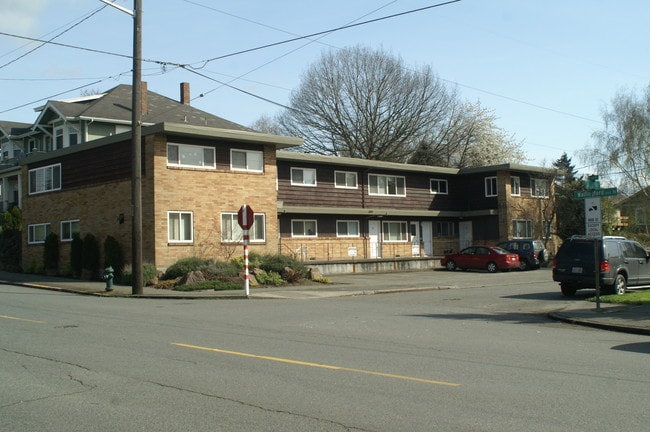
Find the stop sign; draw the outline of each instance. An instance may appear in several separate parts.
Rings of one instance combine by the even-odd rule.
[[[253,225],[254,221],[254,212],[252,208],[245,204],[241,206],[238,212],[238,223],[240,227],[244,230],[248,230]]]

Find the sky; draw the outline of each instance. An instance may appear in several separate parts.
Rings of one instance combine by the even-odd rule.
[[[497,125],[522,144],[530,165],[549,166],[565,152],[582,174],[594,173],[579,154],[593,144],[592,133],[603,128],[603,113],[618,92],[627,90],[640,95],[650,83],[650,58],[648,54],[650,2],[644,0],[462,0],[454,2],[415,0],[330,0],[325,3],[301,0],[241,0],[229,2],[209,0],[142,0],[143,79],[150,90],[178,100],[180,82],[190,82],[192,106],[246,126],[263,116],[273,117],[289,103],[291,92],[299,87],[303,73],[327,51],[360,45],[387,52],[416,70],[428,65],[449,88],[456,88],[462,100],[477,102],[494,113]],[[38,114],[33,110],[46,102],[101,92],[120,84],[132,84],[133,17],[97,0],[0,0],[0,120],[34,123]],[[132,10],[133,0],[118,0],[114,3]],[[373,20],[350,28],[341,27]],[[47,40],[63,45],[43,44]]]

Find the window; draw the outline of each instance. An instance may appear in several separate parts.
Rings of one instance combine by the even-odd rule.
[[[520,182],[520,177],[516,176],[511,176],[511,195],[516,196],[520,196],[521,191]]]
[[[264,163],[263,158],[263,151],[257,151],[247,150],[231,149],[231,169],[234,170],[257,172],[263,172]]]
[[[168,214],[168,241],[171,243],[191,243],[193,240],[193,212],[180,212],[170,211]]]
[[[513,222],[513,238],[532,238],[532,220],[514,219]]]
[[[237,213],[221,213],[221,242],[243,242],[243,231],[239,225]],[[252,242],[265,242],[265,214],[254,214],[254,222],[249,231],[249,240]]]
[[[383,229],[383,240],[387,242],[397,242],[408,241],[409,239],[407,227],[407,222],[399,222],[385,221],[382,223]]]
[[[448,194],[448,182],[447,180],[439,179],[431,179],[430,182],[430,189],[431,193],[436,194]]]
[[[34,194],[52,191],[61,189],[61,164],[56,164],[29,170],[29,194]]]
[[[316,173],[316,169],[298,168],[291,168],[291,185],[310,186],[317,186]]]
[[[454,237],[457,235],[456,224],[455,222],[444,221],[442,222],[436,222],[436,236],[441,237]]]
[[[335,171],[335,188],[345,188],[358,189],[358,180],[356,172]]]
[[[488,197],[494,197],[498,195],[497,186],[497,177],[486,177],[485,180],[485,196]]]
[[[548,198],[548,181],[543,179],[539,179],[531,178],[531,196],[536,197]]]
[[[292,237],[317,237],[317,225],[316,220],[296,220],[291,220],[292,226]]]
[[[36,224],[28,225],[28,244],[37,244],[44,243],[46,238],[50,232],[50,223],[45,223],[43,224]]]
[[[337,220],[336,224],[337,228],[337,237],[359,237],[359,222],[355,220]]]
[[[80,234],[80,220],[70,220],[68,221],[62,221],[61,226],[60,237],[61,241],[72,241],[74,234]]]
[[[405,178],[402,176],[395,176],[383,175],[369,174],[369,194],[372,195],[406,196],[405,187]]]
[[[64,144],[64,130],[63,126],[59,126],[59,127],[54,128],[54,150],[63,148]]]
[[[168,143],[167,148],[167,152],[168,166],[191,167],[216,168],[215,161],[215,149],[211,147],[207,147],[192,145],[188,145],[172,143]]]

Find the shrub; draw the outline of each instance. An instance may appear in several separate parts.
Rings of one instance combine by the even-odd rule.
[[[147,285],[146,284],[153,279],[158,276],[158,271],[154,264],[148,263],[144,263],[142,268],[142,272],[143,284]],[[132,277],[133,277],[131,265],[125,265],[120,279],[120,283],[124,285],[132,285],[133,281]]]
[[[83,252],[82,261],[82,271],[86,273],[86,278],[93,279],[97,277],[100,263],[99,244],[95,236],[89,233],[83,239],[83,243],[82,248]]]
[[[261,265],[264,258],[262,255],[255,253],[249,253],[249,268],[261,268]],[[244,270],[244,256],[242,255],[231,259],[231,263],[232,263],[240,270]]]
[[[287,283],[282,277],[279,273],[272,271],[266,272],[257,274],[256,273],[256,278],[259,284],[264,285],[278,286],[283,285]]]
[[[21,231],[10,229],[4,229],[0,234],[0,269],[12,272],[17,272],[21,271]]]
[[[71,271],[73,276],[78,278],[81,277],[83,266],[83,241],[78,233],[75,233],[71,242],[70,255],[70,265]]]
[[[226,277],[226,278],[238,276],[239,270],[235,264],[228,262],[219,261],[215,262],[212,262],[205,266],[201,268],[202,273],[206,279],[216,279],[222,277]]]
[[[306,267],[300,262],[288,256],[282,255],[264,255],[261,263],[259,267],[267,272],[275,272],[284,276],[286,266],[287,267],[292,269],[294,273],[290,281],[291,282],[304,278],[307,272]]]
[[[59,240],[58,235],[54,233],[49,233],[45,240],[43,252],[43,261],[46,272],[52,274],[58,274],[59,252]]]
[[[198,283],[187,285],[177,286],[173,288],[176,291],[192,291],[205,290],[212,289],[216,291],[227,290],[239,290],[243,289],[243,284],[227,281],[220,280],[208,280]]]
[[[183,276],[188,273],[192,271],[196,271],[206,267],[210,264],[210,261],[196,257],[190,257],[181,259],[172,265],[168,268],[163,276],[163,279],[174,279]]]
[[[113,237],[109,235],[106,239],[104,243],[104,269],[110,266],[114,269],[115,277],[119,279],[122,273],[124,265],[124,256],[122,248],[118,241]]]

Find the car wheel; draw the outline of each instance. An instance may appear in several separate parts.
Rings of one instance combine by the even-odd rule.
[[[528,269],[529,268],[528,263],[527,261],[523,260],[521,260],[519,266],[519,270],[524,271]]]
[[[493,262],[489,262],[486,267],[488,272],[493,273],[497,272],[498,270],[498,266]]]
[[[560,284],[562,294],[567,297],[571,297],[574,296],[577,290],[574,286],[564,284]]]
[[[456,269],[456,265],[454,261],[452,260],[448,260],[450,261],[447,261],[445,266],[446,270],[450,271],[454,271]]]
[[[618,295],[622,295],[625,294],[627,286],[625,275],[619,274],[616,277],[616,278],[612,287],[614,293]]]

